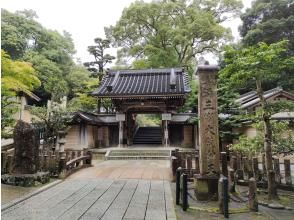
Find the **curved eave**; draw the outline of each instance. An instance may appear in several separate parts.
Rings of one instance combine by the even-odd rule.
[[[98,98],[102,98],[119,99],[149,99],[147,98],[154,99],[158,99],[179,98],[185,98],[185,97],[188,92],[180,94],[151,94],[149,95],[143,94],[129,95],[131,94],[113,95],[102,95],[92,94],[92,96],[94,96]]]

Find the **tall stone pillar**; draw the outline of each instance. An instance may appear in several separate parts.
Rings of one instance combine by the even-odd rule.
[[[205,192],[200,192],[202,200],[211,199],[210,197],[217,195],[217,183],[220,171],[219,150],[218,118],[217,103],[217,91],[216,74],[219,69],[219,66],[209,65],[202,65],[198,67],[199,88],[198,95],[198,106],[199,128],[199,146],[200,174],[196,178],[196,182],[201,185]]]

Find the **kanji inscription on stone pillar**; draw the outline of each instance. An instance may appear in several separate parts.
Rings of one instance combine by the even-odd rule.
[[[219,69],[219,66],[209,65],[202,65],[198,67],[199,86],[198,97],[198,105],[199,123],[199,127],[200,163],[200,174],[203,176],[213,176],[218,175],[220,170],[219,159],[219,145],[218,122],[217,99],[217,91],[216,74]]]

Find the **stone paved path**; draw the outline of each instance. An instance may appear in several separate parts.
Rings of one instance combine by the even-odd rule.
[[[7,209],[2,212],[2,219],[12,220],[13,219],[43,220],[60,219],[67,220],[81,219],[86,220],[90,219],[115,220],[176,220],[169,181],[165,180],[163,174],[157,176],[162,178],[153,178],[153,174],[148,178],[144,178],[144,172],[138,172],[138,166],[143,169],[144,163],[134,166],[135,161],[126,163],[129,167],[126,175],[116,175],[119,171],[112,170],[108,172],[104,171],[102,167],[107,168],[107,161],[93,168],[101,167],[102,173],[108,173],[108,175],[88,176],[90,174],[94,174],[96,169],[90,171],[86,169],[79,172],[63,182],[18,204]],[[113,164],[121,164],[122,162],[113,161]],[[133,172],[130,168],[132,164]],[[149,162],[145,161],[145,165]],[[147,170],[148,166],[145,166]]]
[[[123,179],[139,179],[162,180],[170,180],[171,176],[170,161],[168,160],[110,160],[101,162],[97,161],[93,161],[94,166],[83,170],[72,175],[68,178],[100,178]]]

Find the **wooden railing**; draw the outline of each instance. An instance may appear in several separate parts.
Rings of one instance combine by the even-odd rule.
[[[84,167],[91,165],[92,156],[90,152],[86,149],[82,150],[65,150],[64,152],[52,151],[53,150],[48,151],[40,149],[39,152],[39,162],[37,170],[45,172],[50,172],[50,176],[55,177],[65,177],[72,173],[72,171]],[[14,147],[7,149],[1,151],[1,174],[11,173],[13,167]]]
[[[266,186],[267,182],[267,175],[265,163],[265,159],[264,155],[259,157],[248,158],[238,153],[234,152],[227,153],[223,152],[220,155],[220,164],[227,166],[228,170],[221,170],[222,173],[227,172],[225,176],[229,175],[230,181],[235,181],[240,184],[248,184],[248,180],[252,177],[256,179],[258,186]],[[200,174],[199,165],[199,152],[195,150],[193,151],[181,151],[177,149],[174,151],[172,151],[171,163],[173,178],[175,180],[177,168],[182,167],[182,172],[188,175],[188,178],[193,178],[194,174]],[[273,170],[275,174],[275,181],[279,188],[285,189],[289,189],[294,190],[292,179],[291,166],[293,166],[289,159],[285,159],[273,158]],[[222,160],[227,160],[223,163]]]
[[[171,154],[171,163],[173,178],[173,180],[175,180],[177,167],[178,168],[181,167],[184,173],[188,174],[188,178],[192,178],[194,174],[198,174],[199,172],[199,152],[198,150],[186,151],[180,151],[179,149],[175,149]]]

